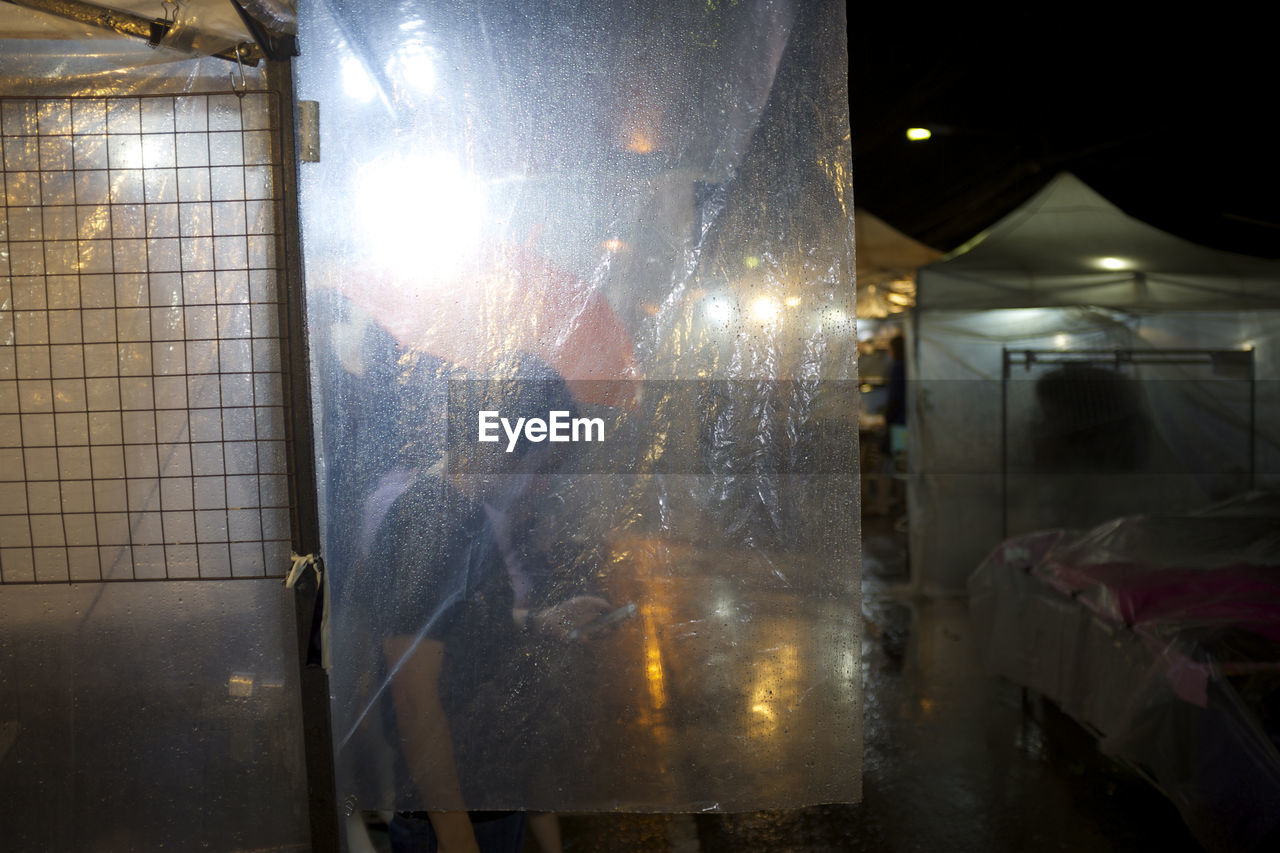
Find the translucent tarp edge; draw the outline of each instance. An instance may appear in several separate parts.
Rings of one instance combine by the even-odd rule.
[[[852,211],[843,6],[781,3],[613,10],[578,4],[396,6],[374,21],[348,3],[303,8],[298,96],[320,102],[320,160],[300,172],[325,553],[334,583],[334,713],[341,795],[361,809],[442,807],[601,810],[732,810],[857,800],[859,755],[856,410]],[[600,421],[605,440],[590,449],[596,473],[574,474],[532,450],[527,468],[473,481],[453,402],[458,386],[491,388],[498,397]],[[432,753],[410,698],[419,687],[440,700],[454,760]],[[724,385],[689,402],[669,390],[710,380]],[[497,674],[472,692],[459,673],[482,664]],[[592,609],[614,613],[601,627],[588,627]]]

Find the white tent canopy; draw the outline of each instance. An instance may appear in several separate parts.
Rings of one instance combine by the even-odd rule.
[[[857,294],[858,302],[858,317],[863,318],[877,318],[900,312],[914,303],[916,269],[941,259],[942,253],[906,236],[866,210],[856,210],[855,214]]]
[[[1130,217],[1071,174],[1063,172],[1029,201],[938,263],[920,271],[917,304],[924,308],[976,309],[1090,304],[1111,307],[1221,308],[1225,305],[1280,306],[1280,264],[1203,247],[1169,234]]]
[[[1079,527],[1122,514],[1187,509],[1250,484],[1269,485],[1280,479],[1280,398],[1280,263],[1208,249],[1162,232],[1125,214],[1072,175],[1063,173],[1017,210],[943,260],[918,271],[917,305],[910,330],[910,468],[912,583],[925,592],[960,593],[968,574],[1006,534],[1046,527]],[[1085,350],[1157,350],[1252,350],[1253,381],[1239,380],[1207,367],[1114,365],[1123,383],[1136,390],[1149,425],[1143,467],[1125,471],[1122,480],[1110,475],[1072,478],[1035,469],[1033,446],[1053,429],[1051,416],[1037,399],[1038,380],[1054,368],[1047,364],[1013,369],[1004,383],[1004,350],[1049,352],[1046,362]]]

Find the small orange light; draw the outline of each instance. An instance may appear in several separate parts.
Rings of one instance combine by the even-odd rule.
[[[637,130],[632,132],[627,147],[628,150],[640,154],[647,154],[652,152],[655,147],[653,141],[641,131]]]

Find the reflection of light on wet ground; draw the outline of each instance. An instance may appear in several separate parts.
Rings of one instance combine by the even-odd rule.
[[[616,635],[600,688],[631,703],[610,735],[610,748],[629,761],[625,779],[615,780],[619,790],[641,786],[663,806],[686,809],[710,796],[719,808],[746,808],[795,800],[836,800],[856,797],[858,759],[857,600],[816,583],[815,561],[805,555],[711,548],[639,536],[613,546],[605,592],[612,601],[635,601],[638,618]]]
[[[751,715],[748,725],[748,736],[754,739],[766,739],[777,735],[784,714],[793,707],[799,698],[798,679],[801,670],[798,648],[791,643],[764,652],[755,662],[756,677],[753,685],[749,702]]]
[[[645,673],[648,686],[651,709],[655,712],[661,711],[667,704],[665,680],[661,649],[658,637],[659,611],[651,602],[640,606],[644,648]]]
[[[749,851],[848,850],[928,850],[993,853],[1046,849],[1122,853],[1200,850],[1170,804],[1143,782],[1121,776],[1099,756],[1092,738],[1044,706],[1023,704],[1015,687],[986,675],[977,662],[964,600],[922,600],[888,592],[872,578],[866,584],[867,641],[843,644],[849,622],[841,602],[772,593],[749,582],[753,574],[730,554],[715,555],[734,566],[731,571],[678,574],[672,564],[690,565],[682,554],[654,565],[650,579],[671,607],[674,629],[662,635],[671,741],[659,754],[670,757],[672,771],[654,786],[668,794],[683,784],[691,802],[718,782],[717,772],[742,771],[751,786],[772,796],[782,791],[813,790],[809,779],[786,774],[791,756],[813,754],[802,734],[805,721],[836,711],[865,721],[865,747],[821,764],[842,763],[851,771],[863,759],[862,803],[696,817],[695,839],[674,834],[669,816],[611,814],[565,817],[565,849],[582,853],[646,853],[653,850]],[[798,701],[771,701],[766,684],[776,677],[788,643],[796,653],[794,681]],[[865,711],[852,705],[858,695],[839,688],[855,678],[864,686]],[[697,680],[682,678],[687,666],[725,665]],[[743,716],[759,718],[759,740],[744,738]],[[775,729],[767,725],[765,707],[780,719]],[[749,647],[757,652],[744,660],[733,651]],[[707,620],[696,633],[688,628],[700,615]],[[703,613],[689,603],[705,595]],[[721,705],[697,706],[702,695]],[[825,687],[814,673],[835,677]],[[720,584],[704,582],[708,574],[719,574]],[[735,754],[717,764],[721,751]]]

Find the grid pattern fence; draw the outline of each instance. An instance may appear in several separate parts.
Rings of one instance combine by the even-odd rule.
[[[280,106],[269,93],[0,100],[0,499],[0,584],[276,576],[287,570],[290,545],[289,473],[283,379],[282,282],[278,244],[280,200],[273,137]]]

